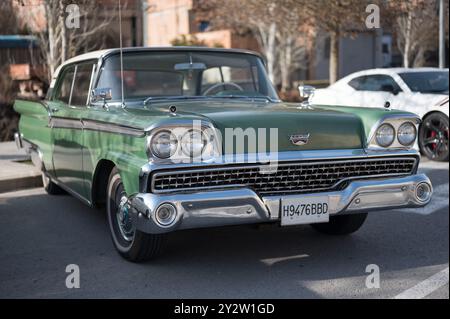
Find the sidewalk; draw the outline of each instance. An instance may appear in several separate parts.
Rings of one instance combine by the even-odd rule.
[[[25,188],[38,187],[42,186],[41,173],[30,161],[30,156],[23,150],[18,150],[14,142],[2,142],[0,145],[0,193],[8,192]]]

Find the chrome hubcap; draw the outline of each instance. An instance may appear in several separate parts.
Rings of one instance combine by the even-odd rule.
[[[129,208],[128,198],[124,195],[122,195],[119,203],[116,215],[119,228],[121,234],[124,240],[128,241],[126,242],[131,242],[133,238],[134,233],[134,229],[131,218],[129,212],[130,206]]]

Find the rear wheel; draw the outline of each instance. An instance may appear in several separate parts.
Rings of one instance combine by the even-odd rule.
[[[130,261],[136,262],[145,261],[155,257],[161,253],[163,244],[164,236],[160,235],[147,234],[135,229],[129,214],[128,201],[123,184],[117,169],[115,167],[111,172],[108,183],[107,190],[107,217],[113,243],[116,249],[122,257]]]
[[[421,152],[429,159],[437,161],[449,161],[449,119],[445,114],[439,113],[433,113],[424,118],[419,133],[419,144]]]
[[[360,213],[358,214],[331,216],[329,223],[312,224],[311,226],[318,232],[330,235],[348,235],[353,233],[360,229],[364,223],[367,217],[367,213]]]
[[[43,186],[46,192],[51,195],[57,195],[65,193],[63,189],[53,182],[51,180],[46,174],[42,172],[42,180]]]

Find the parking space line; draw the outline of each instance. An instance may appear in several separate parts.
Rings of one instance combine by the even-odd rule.
[[[412,288],[408,289],[394,297],[394,299],[421,299],[429,295],[440,288],[449,283],[449,266],[443,270],[423,281],[418,284]]]
[[[305,258],[309,257],[309,255],[305,254],[300,254],[302,255],[297,255],[284,257],[274,258],[263,259],[260,261],[269,266],[271,266],[277,263],[290,260]]]

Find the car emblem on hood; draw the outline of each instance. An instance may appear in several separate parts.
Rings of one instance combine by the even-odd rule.
[[[310,134],[297,134],[289,136],[289,140],[293,143],[292,144],[299,146],[307,144],[309,142]]]

